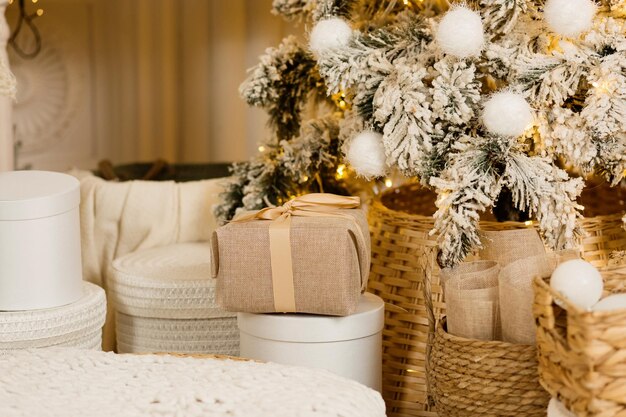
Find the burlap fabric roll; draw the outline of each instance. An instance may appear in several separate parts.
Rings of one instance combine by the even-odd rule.
[[[526,229],[519,229],[492,231],[481,231],[481,240],[482,248],[479,253],[479,258],[483,260],[489,260],[497,262],[502,268],[515,260],[541,255],[545,253],[545,247],[539,235],[536,230],[532,228]]]
[[[533,280],[536,276],[549,277],[556,267],[559,258],[556,254],[535,256],[517,260],[504,267],[501,271],[499,278],[500,315],[502,330],[502,340],[510,343],[534,345],[535,341],[536,328],[532,310],[534,301]]]
[[[487,340],[497,340],[500,336],[499,302],[498,287],[498,276],[500,269],[499,265],[492,261],[478,261],[465,263],[454,269],[445,271],[441,274],[447,277],[444,289],[448,326],[449,332],[456,336],[472,339]]]
[[[440,278],[441,284],[445,289],[446,282],[457,276],[463,276],[467,279],[471,280],[478,279],[483,275],[484,271],[491,269],[495,264],[493,261],[481,260],[469,262],[464,262],[453,268],[442,268]]]

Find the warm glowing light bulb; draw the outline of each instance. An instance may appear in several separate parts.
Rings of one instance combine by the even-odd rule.
[[[340,110],[345,110],[349,108],[348,102],[346,100],[346,95],[344,91],[340,91],[340,92],[333,94],[331,98]]]
[[[259,152],[263,153],[264,151],[265,153],[265,147],[263,146],[259,146],[258,148]]]
[[[533,221],[531,220],[527,220],[529,221],[525,221],[524,223],[526,226],[530,226],[533,225]]]
[[[346,166],[345,164],[341,164],[337,167],[336,174],[336,179],[340,179],[344,178],[345,174]]]
[[[302,177],[302,182],[305,182],[309,180],[309,177],[305,175],[305,176]]]
[[[32,4],[33,2],[34,4],[38,2],[38,0],[32,0]]]
[[[393,181],[391,179],[387,178],[384,183],[385,183],[385,186],[389,188],[393,186]]]
[[[39,16],[42,16],[44,14],[44,10],[42,9],[37,9],[36,13],[38,17]]]

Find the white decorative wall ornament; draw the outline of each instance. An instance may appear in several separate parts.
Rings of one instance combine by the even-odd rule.
[[[25,60],[9,50],[12,69],[17,79],[18,87],[17,99],[14,108],[14,119],[16,139],[21,142],[21,152],[34,152],[52,149],[67,138],[67,131],[81,105],[81,97],[84,93],[85,83],[85,76],[81,72],[79,67],[75,68],[71,67],[71,47],[56,40],[54,36],[46,35],[46,42],[40,53],[32,59]]]

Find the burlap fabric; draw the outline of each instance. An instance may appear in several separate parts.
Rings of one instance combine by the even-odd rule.
[[[471,280],[480,279],[483,275],[484,271],[488,270],[493,267],[495,263],[493,261],[477,260],[478,261],[464,262],[453,268],[445,268],[441,270],[440,279],[442,287],[445,288],[446,282],[455,277],[462,276],[471,281]]]
[[[536,230],[532,228],[526,229],[519,229],[492,231],[481,231],[481,240],[482,248],[479,253],[479,258],[483,260],[491,260],[496,262],[502,267],[519,259],[542,255],[545,253],[545,247],[539,235]]]
[[[502,268],[499,278],[500,315],[502,330],[502,340],[509,343],[534,345],[536,330],[533,309],[534,295],[532,283],[535,276],[549,277],[554,270],[559,259],[557,254],[535,256],[518,260]]]
[[[297,312],[340,316],[352,314],[356,309],[362,291],[366,286],[370,263],[370,241],[367,222],[363,211],[359,209],[347,209],[336,212],[346,217],[292,217],[290,234],[295,297]],[[270,220],[256,220],[243,223],[230,223],[220,228],[214,233],[212,245],[213,261],[213,276],[217,278],[216,294],[218,303],[224,310],[257,313],[275,312],[273,292],[269,237]]]
[[[578,258],[578,251],[565,251],[546,255],[544,246],[537,232],[533,228],[521,230],[485,231],[481,232],[484,246],[479,255],[482,260],[473,262],[465,262],[455,268],[442,270],[441,278],[444,286],[448,315],[448,327],[451,334],[472,339],[487,340],[499,340],[516,344],[535,344],[535,326],[532,311],[533,298],[532,281],[535,276],[549,277],[558,263],[570,259]],[[497,304],[497,313],[489,310]],[[494,282],[493,272],[498,269],[497,276]],[[495,264],[498,268],[492,269]]]
[[[449,269],[442,272],[442,276],[446,276],[444,291],[449,332],[456,336],[470,339],[489,340],[497,340],[500,336],[498,281],[498,276],[500,268],[496,262],[490,261],[478,261],[465,263],[453,269]]]

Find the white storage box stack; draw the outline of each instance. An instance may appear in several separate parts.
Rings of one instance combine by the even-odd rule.
[[[113,299],[116,315],[117,350],[121,353],[174,352],[185,353],[203,353],[232,355],[236,356],[239,352],[239,336],[235,314],[222,311],[215,305],[215,282],[210,276],[210,245],[206,243],[184,243],[138,251],[115,260],[112,265],[112,279],[109,286],[109,293]]]
[[[102,328],[106,314],[106,300],[104,292],[100,287],[82,281],[80,230],[78,209],[80,201],[79,182],[73,177],[59,173],[39,171],[13,171],[0,174],[0,354],[17,349],[61,346],[94,349],[101,349]]]

